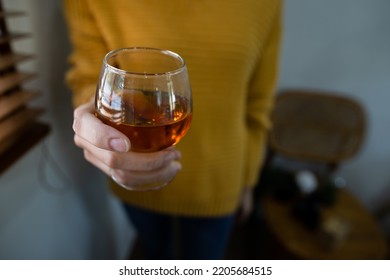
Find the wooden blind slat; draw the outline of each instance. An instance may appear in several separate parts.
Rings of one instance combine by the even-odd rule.
[[[31,58],[34,56],[26,54],[9,53],[8,54],[0,55],[0,70],[3,70],[18,63]]]
[[[0,77],[0,96],[6,92],[16,87],[27,80],[35,76],[35,74],[33,73],[19,72],[15,72]]]
[[[5,171],[20,158],[40,141],[47,136],[50,131],[50,127],[46,124],[38,122],[34,122],[29,124],[18,137],[14,137],[11,142],[11,140],[0,143],[0,150],[5,152],[1,152],[0,169],[0,174]],[[25,141],[27,137],[28,141]]]
[[[0,13],[0,18],[5,18],[9,17],[22,16],[26,15],[26,13],[22,11],[9,11],[5,12],[3,11],[1,12]]]
[[[19,39],[26,38],[30,36],[30,34],[24,33],[12,33],[8,34],[5,35],[1,36],[0,37],[0,44],[10,43],[11,41]]]
[[[23,132],[23,128],[27,126],[35,120],[39,115],[43,113],[43,109],[37,108],[31,109],[33,108],[26,108],[15,113],[9,117],[0,122],[0,143],[5,142],[9,142],[13,140],[11,139],[19,134],[19,133]],[[0,149],[0,153],[2,152]]]
[[[6,95],[0,97],[0,120],[2,119],[19,108],[23,106],[28,102],[33,99],[37,97],[39,94],[38,92],[25,90],[21,90],[19,91],[13,92],[12,94]]]

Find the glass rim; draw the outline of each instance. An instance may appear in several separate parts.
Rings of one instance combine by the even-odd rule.
[[[108,67],[114,71],[121,74],[131,75],[154,76],[160,76],[169,74],[173,75],[181,72],[186,69],[186,63],[184,59],[178,54],[174,52],[169,50],[156,48],[146,47],[123,47],[125,48],[120,48],[109,51],[104,57],[103,60],[104,65]],[[153,73],[149,72],[142,72],[128,71],[114,66],[109,63],[108,59],[114,55],[124,51],[141,51],[150,52],[161,53],[174,58],[180,62],[180,66],[176,69],[164,72],[157,72]]]

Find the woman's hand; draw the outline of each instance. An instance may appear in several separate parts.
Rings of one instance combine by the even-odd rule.
[[[101,122],[94,114],[95,111],[93,101],[77,107],[74,112],[74,118],[73,129],[75,133],[74,140],[75,144],[83,150],[85,159],[94,165],[106,174],[114,178],[117,183],[130,187],[152,183],[158,181],[170,182],[181,169],[181,165],[178,161],[181,156],[179,151],[172,147],[155,153],[138,153],[129,151],[131,146],[129,139],[119,131]]]
[[[244,188],[241,193],[240,201],[240,205],[238,213],[238,217],[237,217],[239,224],[244,224],[249,218],[252,212],[254,207],[253,198],[253,189],[251,188]]]

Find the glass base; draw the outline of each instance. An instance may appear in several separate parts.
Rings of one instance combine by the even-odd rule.
[[[124,185],[114,180],[116,184],[117,184],[123,188],[130,191],[145,191],[158,190],[162,188],[168,184],[170,182],[160,182],[145,184],[141,185],[129,186]]]
[[[132,191],[141,191],[158,190],[169,184],[170,183],[165,181],[153,182],[151,183],[138,185],[130,186],[125,185],[119,182],[118,181],[112,173],[110,169],[110,171],[111,179],[118,185],[127,190]]]

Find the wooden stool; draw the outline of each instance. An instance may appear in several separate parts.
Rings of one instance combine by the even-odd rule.
[[[387,259],[387,245],[385,236],[381,229],[374,219],[353,195],[343,189],[339,190],[336,204],[332,207],[324,208],[324,218],[329,217],[339,217],[346,221],[349,227],[349,231],[343,241],[331,248],[324,243],[318,230],[311,230],[307,228],[298,220],[293,215],[291,209],[291,203],[281,202],[270,196],[263,197],[261,203],[264,209],[266,222],[272,233],[283,248],[296,259],[320,259],[324,260],[359,259]]]

